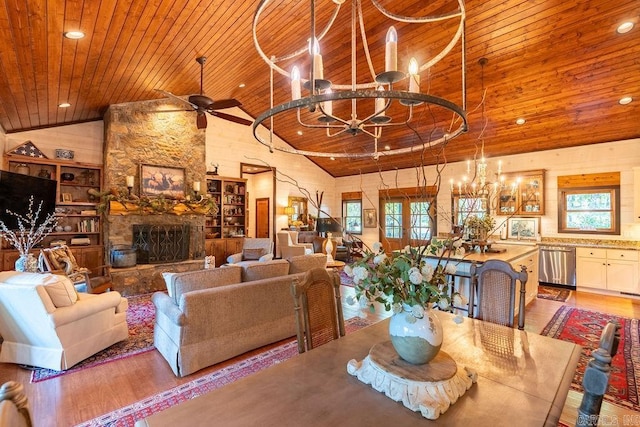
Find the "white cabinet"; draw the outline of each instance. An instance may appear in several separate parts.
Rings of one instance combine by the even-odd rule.
[[[528,304],[536,298],[538,293],[538,263],[539,251],[536,249],[535,251],[518,258],[510,262],[512,266],[516,271],[521,271],[521,266],[526,265],[528,275],[526,285],[526,291],[525,304]]]
[[[602,289],[631,293],[640,293],[640,282],[639,251],[627,250],[592,248],[577,248],[576,254],[577,256],[577,286],[582,287]]]

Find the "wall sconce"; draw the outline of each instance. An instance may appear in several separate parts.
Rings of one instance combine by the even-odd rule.
[[[130,197],[132,193],[132,189],[134,185],[134,176],[126,176],[126,185],[128,189],[128,193]]]
[[[288,216],[289,217],[295,213],[295,211],[293,207],[292,206],[288,206],[284,208],[284,214]]]

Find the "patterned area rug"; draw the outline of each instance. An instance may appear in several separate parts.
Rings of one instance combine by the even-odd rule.
[[[134,426],[136,421],[180,403],[201,395],[271,366],[282,362],[298,354],[297,341],[294,339],[272,349],[250,357],[186,383],[106,414],[80,424],[76,427],[114,426],[121,427]],[[351,333],[357,330],[370,325],[370,321],[360,318],[352,318],[345,320],[346,333]]]
[[[539,284],[537,297],[543,299],[563,302],[567,301],[571,294],[571,290],[560,288],[548,286],[540,285]]]
[[[33,371],[31,377],[31,382],[34,383],[42,381],[96,366],[113,361],[139,354],[153,349],[153,330],[155,315],[155,308],[151,300],[152,293],[127,297],[129,305],[127,312],[127,320],[129,331],[129,335],[128,339],[115,344],[82,361],[66,371],[58,371],[42,368],[38,368]]]
[[[578,367],[571,385],[572,389],[582,392],[582,378],[592,350],[598,347],[601,332],[607,322],[612,320],[617,322],[621,325],[620,334],[621,338],[617,354],[612,361],[612,369],[607,393],[604,398],[607,401],[640,412],[639,398],[637,385],[640,380],[640,320],[622,317],[564,306],[562,306],[543,330],[541,334],[547,336],[579,344],[583,347]]]

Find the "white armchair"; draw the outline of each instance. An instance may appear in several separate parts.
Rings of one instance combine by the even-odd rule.
[[[273,259],[273,241],[269,238],[244,238],[243,243],[243,248],[242,252],[230,255],[227,258],[227,263],[242,265],[242,263],[246,263],[260,261],[268,261]]]
[[[71,280],[62,275],[0,271],[0,335],[4,340],[0,349],[0,362],[21,364],[57,370],[65,370],[103,349],[128,337],[128,329],[126,320],[127,300],[117,292],[97,294],[76,293]]]
[[[279,250],[283,259],[289,259],[295,256],[313,254],[313,248],[312,244],[309,248],[308,244],[304,244],[294,243],[291,235],[289,231],[281,231],[277,233],[278,244]],[[297,233],[296,235],[296,241],[297,239]]]

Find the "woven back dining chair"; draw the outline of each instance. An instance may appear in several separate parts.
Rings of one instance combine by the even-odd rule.
[[[525,311],[526,284],[528,276],[526,266],[521,266],[521,271],[517,271],[507,262],[500,260],[488,260],[479,266],[474,262],[471,266],[470,273],[472,280],[469,301],[469,316],[494,323],[514,327],[516,295],[519,294],[518,329],[524,329]],[[518,280],[520,284],[520,289],[518,289]]]
[[[592,359],[589,361],[583,377],[583,385],[584,391],[581,403],[578,409],[578,416],[576,422],[576,426],[597,426],[603,397],[607,390],[608,386],[611,369],[611,362],[617,351],[620,338],[619,331],[620,325],[613,322],[608,322],[603,329],[599,343],[599,348],[591,352]]]
[[[345,335],[344,319],[340,297],[340,278],[336,271],[319,268],[314,268],[305,273],[301,280],[293,282],[291,286],[296,317],[298,348],[300,354]]]

